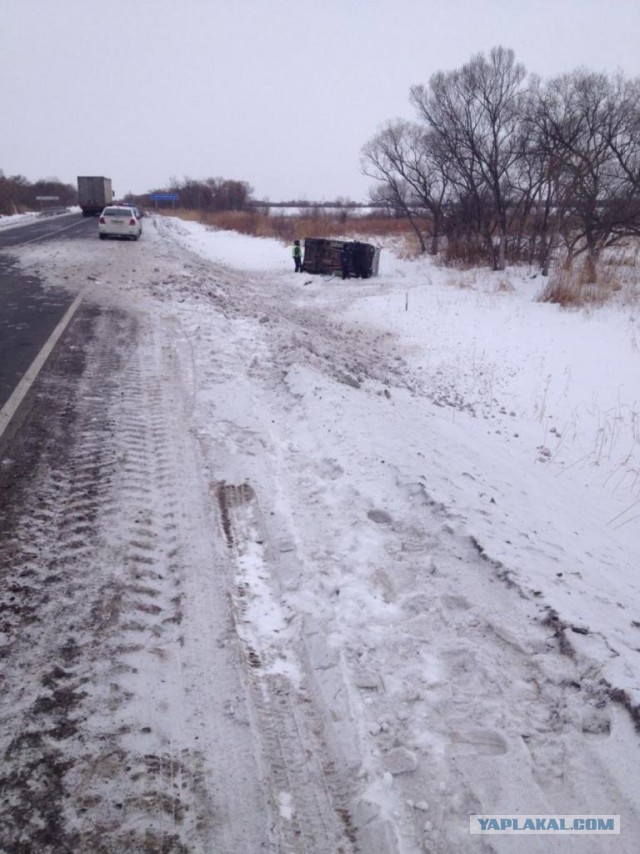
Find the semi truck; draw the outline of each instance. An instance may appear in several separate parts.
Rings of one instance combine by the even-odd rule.
[[[78,176],[77,180],[78,186],[78,195],[79,203],[84,217],[100,215],[103,209],[113,202],[113,192],[111,179],[101,176]]]

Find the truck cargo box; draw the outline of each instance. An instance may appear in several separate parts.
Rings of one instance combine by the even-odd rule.
[[[343,247],[346,247],[347,257],[347,276],[352,277],[367,278],[378,275],[380,250],[371,244],[355,241],[346,241],[316,238],[304,238],[304,250],[303,271],[310,273],[342,275],[342,259]]]
[[[78,200],[84,216],[92,216],[99,215],[106,206],[112,203],[113,199],[112,183],[110,178],[102,176],[78,176],[77,180],[78,186]]]

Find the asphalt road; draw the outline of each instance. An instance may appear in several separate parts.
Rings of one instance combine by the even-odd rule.
[[[31,223],[0,231],[0,250],[4,250],[38,240],[57,238],[65,236],[75,237],[84,236],[95,236],[97,229],[97,217],[84,218],[80,213],[74,213],[54,217],[39,219]]]
[[[17,384],[73,301],[75,295],[63,289],[45,288],[37,276],[23,274],[11,249],[35,241],[87,238],[96,239],[97,222],[95,218],[83,218],[81,214],[70,214],[17,227],[0,233],[0,408],[5,404]]]

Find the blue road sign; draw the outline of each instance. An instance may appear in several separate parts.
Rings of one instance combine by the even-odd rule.
[[[175,201],[179,199],[179,194],[175,193],[153,193],[149,196],[152,201]]]

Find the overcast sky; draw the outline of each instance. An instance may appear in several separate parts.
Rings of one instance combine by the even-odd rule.
[[[410,85],[427,82],[433,72],[459,67],[475,54],[499,44],[513,48],[520,63],[545,78],[580,67],[640,77],[640,0],[0,0],[0,169],[7,175],[22,174],[31,181],[52,176],[73,184],[78,173],[111,176],[117,195],[165,187],[172,176],[202,179],[210,176],[248,181],[257,198],[322,200],[343,196],[365,201],[371,181],[360,174],[360,149],[386,121],[397,117],[414,118],[408,99]]]

